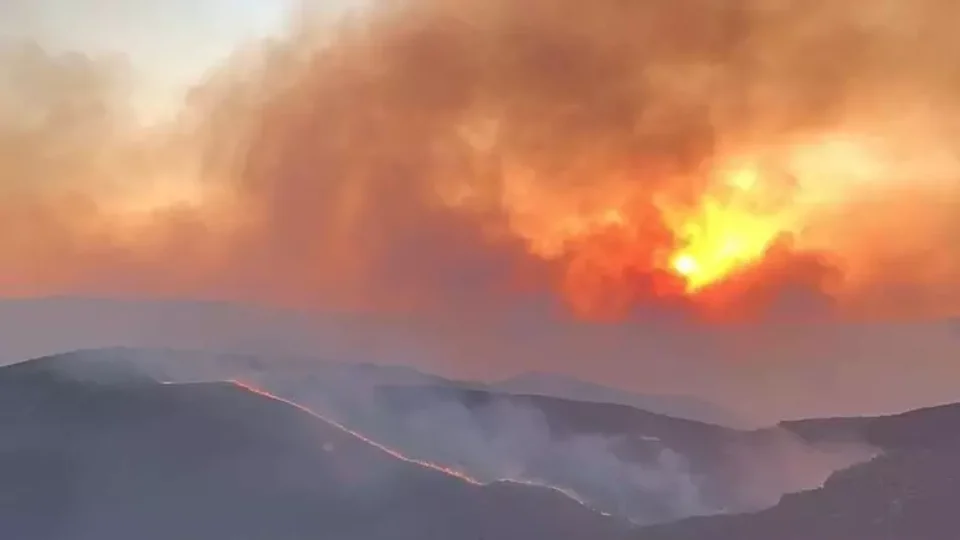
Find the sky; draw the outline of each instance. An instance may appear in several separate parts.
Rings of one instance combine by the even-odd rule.
[[[203,80],[207,72],[217,66],[239,46],[252,41],[281,33],[290,11],[291,0],[171,0],[159,2],[128,2],[120,0],[0,0],[0,38],[35,42],[51,51],[73,51],[97,57],[122,55],[135,72],[135,100],[137,107],[147,120],[175,112],[185,90]],[[331,12],[343,11],[351,0],[324,0],[321,7]]]
[[[877,409],[951,396],[960,341],[954,322],[960,314],[960,78],[960,42],[953,27],[960,5],[948,0],[686,0],[682,2],[459,0],[399,0],[357,13],[352,25],[283,25],[283,4],[260,1],[0,0],[0,89],[0,298],[64,296],[219,301],[369,320],[366,342],[398,323],[410,343],[432,350],[430,366],[446,373],[492,378],[529,369],[556,371],[649,390],[699,393],[791,414],[807,411]],[[322,8],[339,14],[350,5],[327,3]]]

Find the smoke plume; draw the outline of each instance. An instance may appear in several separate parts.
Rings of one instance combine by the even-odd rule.
[[[64,293],[205,297],[288,305],[483,318],[528,309],[606,320],[650,316],[704,319],[918,317],[956,312],[960,261],[948,245],[958,227],[957,81],[950,67],[960,60],[960,44],[950,23],[959,8],[947,1],[684,0],[680,2],[401,0],[379,3],[335,24],[302,8],[284,37],[246,46],[192,92],[174,123],[146,128],[136,122],[123,89],[129,75],[119,63],[73,55],[52,55],[34,46],[4,44],[0,72],[0,172],[4,180],[0,292],[12,295]]]

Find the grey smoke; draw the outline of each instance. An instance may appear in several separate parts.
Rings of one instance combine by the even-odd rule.
[[[628,518],[642,525],[696,516],[756,510],[775,505],[784,494],[819,488],[832,473],[874,457],[878,451],[860,442],[810,444],[784,429],[770,428],[746,433],[709,450],[717,455],[707,464],[690,462],[692,458],[653,435],[642,433],[608,435],[560,432],[552,427],[541,409],[503,397],[470,408],[434,390],[452,382],[410,369],[322,361],[308,358],[126,350],[121,354],[155,379],[171,382],[189,382],[238,379],[302,405],[408,457],[438,464],[485,483],[508,481],[546,486],[563,492],[601,512]],[[378,389],[385,386],[416,387],[416,407],[410,410],[395,409],[378,397]]]
[[[463,471],[484,482],[518,481],[555,487],[604,512],[627,517],[639,523],[648,523],[716,512],[704,500],[683,456],[656,441],[650,441],[652,454],[644,461],[631,461],[617,452],[629,442],[625,438],[594,435],[559,435],[551,430],[542,412],[534,408],[497,400],[479,409],[471,409],[459,404],[438,399],[409,415],[397,416],[372,404],[361,421],[369,432],[376,433],[415,458],[436,462]]]

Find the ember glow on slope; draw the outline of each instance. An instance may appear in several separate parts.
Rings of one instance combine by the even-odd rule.
[[[312,416],[358,440],[379,450],[396,459],[442,473],[467,483],[480,486],[488,484],[479,481],[460,471],[437,464],[408,457],[369,438],[343,425],[320,414],[301,404],[280,397],[249,383],[232,379],[231,383],[245,390],[272,400],[281,402]],[[507,479],[498,480],[498,482],[526,485],[548,489],[555,491],[571,499],[584,506],[589,507],[587,503],[568,490],[545,484],[519,479]],[[611,516],[609,513],[599,512],[606,516]]]
[[[144,130],[126,117],[101,64],[38,55],[17,57],[28,76],[43,70],[75,79],[38,78],[33,84],[72,88],[73,96],[17,91],[11,103],[77,114],[51,114],[39,137],[19,105],[5,110],[8,140],[31,150],[5,152],[3,178],[12,178],[11,196],[2,202],[7,232],[30,225],[41,232],[30,246],[2,236],[0,292],[11,294],[91,293],[207,297],[275,304],[402,313],[474,311],[509,312],[519,305],[551,297],[581,319],[620,321],[642,314],[672,313],[712,321],[800,318],[925,317],[959,312],[960,253],[952,249],[960,189],[957,82],[944,74],[960,55],[949,21],[958,8],[947,1],[839,2],[689,0],[681,3],[551,2],[404,0],[369,7],[343,26],[295,24],[273,39],[247,45],[199,84],[172,123]]]
[[[409,458],[366,437],[332,420],[326,418],[303,405],[277,396],[253,385],[239,380],[232,380],[231,383],[240,388],[266,398],[284,403],[310,415],[366,444],[370,445],[396,459],[438,471],[468,483],[476,485],[482,485],[482,483],[461,472],[434,464]]]

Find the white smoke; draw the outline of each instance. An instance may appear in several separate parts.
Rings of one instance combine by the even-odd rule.
[[[449,468],[484,483],[507,481],[543,486],[558,490],[601,512],[621,517],[642,525],[672,521],[687,517],[755,510],[775,505],[783,495],[820,487],[832,473],[874,457],[878,451],[858,442],[812,444],[783,429],[774,428],[750,432],[729,430],[723,439],[703,439],[716,447],[697,449],[698,456],[687,455],[691,448],[675,448],[656,435],[640,431],[625,433],[589,433],[559,426],[532,402],[494,395],[481,403],[468,403],[451,393],[451,382],[411,370],[359,364],[344,364],[308,359],[147,350],[119,350],[109,355],[93,350],[82,358],[123,358],[157,380],[175,383],[239,379],[311,410],[409,458]],[[398,406],[383,397],[383,389],[400,389],[409,406]]]
[[[533,407],[513,403],[506,399],[498,399],[479,408],[472,409],[459,403],[438,399],[421,405],[417,411],[398,415],[385,410],[370,411],[364,422],[367,428],[389,438],[389,443],[402,448],[417,458],[436,462],[462,470],[483,481],[509,480],[551,486],[571,494],[597,509],[643,524],[717,512],[704,499],[684,457],[658,441],[640,441],[639,437],[590,434],[560,434],[551,429],[543,412]],[[644,445],[649,453],[642,459],[629,459],[623,455],[625,447]]]

